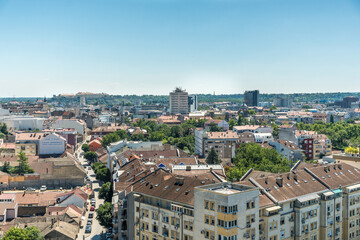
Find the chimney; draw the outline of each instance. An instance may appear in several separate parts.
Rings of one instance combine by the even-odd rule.
[[[191,171],[191,166],[186,166],[186,171]]]
[[[265,184],[268,184],[268,177],[265,177]]]
[[[290,180],[290,173],[291,172],[287,173],[287,179]]]
[[[294,173],[294,180],[297,181],[297,175],[298,174]]]
[[[324,171],[327,172],[327,166],[324,166]]]
[[[281,174],[276,178],[276,182],[279,187],[282,187],[283,185],[283,178]]]
[[[333,168],[334,166],[334,170],[336,170],[336,163],[334,163]]]
[[[342,164],[340,163],[339,162],[338,167],[341,171],[342,169]]]

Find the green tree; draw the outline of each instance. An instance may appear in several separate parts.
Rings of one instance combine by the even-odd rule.
[[[90,148],[88,144],[83,144],[81,148],[82,148],[82,149],[85,153],[90,151]]]
[[[0,139],[5,139],[6,137],[6,135],[4,133],[0,132]]]
[[[108,134],[103,137],[101,143],[102,141],[102,146],[105,148],[110,145],[110,143],[116,142],[121,140],[120,136],[118,134],[114,133],[109,133],[111,134]]]
[[[99,191],[99,197],[103,199],[107,202],[112,202],[112,198],[113,194],[112,184],[109,182],[105,182],[107,183],[103,184]]]
[[[101,168],[105,167],[104,164],[103,164],[100,162],[95,162],[92,166],[93,169],[95,173],[96,173],[99,168]]]
[[[251,168],[256,170],[275,173],[282,172],[288,172],[290,169],[291,162],[285,158],[284,158],[274,149],[263,148],[259,145],[254,143],[249,143],[245,144],[241,144],[236,151],[236,155],[233,161],[235,166],[227,172],[227,175],[230,180],[235,179],[239,179]]]
[[[23,151],[20,151],[19,155],[18,153],[18,166],[11,168],[11,173],[15,174],[22,175],[29,173],[34,173],[34,170],[30,168],[30,167],[27,160],[29,160],[28,159]]]
[[[272,125],[273,131],[272,135],[273,135],[274,138],[277,138],[279,135],[278,125],[277,125],[273,123]]]
[[[115,132],[120,138],[120,140],[125,139],[129,136],[128,135],[127,132],[121,129],[120,129]]]
[[[334,116],[332,114],[330,117],[330,123],[334,123]]]
[[[2,125],[0,122],[0,132],[6,135],[8,134],[8,131],[6,123],[2,123]]]
[[[159,131],[155,131],[155,132],[150,133],[149,138],[150,141],[161,141],[165,139],[166,139],[166,138],[165,134]]]
[[[99,207],[96,211],[97,214],[96,219],[99,221],[100,225],[101,225],[107,228],[112,226],[112,217],[113,207],[111,203],[110,202],[106,202],[100,206]]]
[[[135,133],[137,134],[133,134],[130,136],[130,140],[133,141],[142,141],[146,139],[143,133]]]
[[[89,151],[90,152],[86,152],[84,155],[84,158],[91,162],[94,162],[97,158],[97,154],[95,152]]]
[[[2,239],[5,240],[44,240],[44,237],[40,235],[40,230],[34,226],[30,227],[28,227],[23,229],[21,228],[12,227],[7,231]]]
[[[175,138],[179,138],[183,136],[183,129],[179,126],[172,126],[171,129],[171,136]]]
[[[209,164],[217,164],[221,163],[221,160],[219,160],[218,155],[214,148],[212,147],[206,159],[206,162]]]
[[[213,132],[219,132],[224,130],[215,123],[213,121],[210,125],[210,131]]]
[[[101,168],[98,168],[97,172],[96,170],[96,179],[103,182],[107,182],[111,181],[111,177],[110,172],[105,166]]]
[[[230,119],[229,122],[229,129],[232,130],[234,129],[232,128],[236,125],[236,121],[234,119]]]
[[[250,116],[256,115],[256,114],[255,110],[251,109],[250,109],[248,113],[249,113]]]
[[[1,168],[1,171],[7,173],[11,172],[10,171],[10,166],[9,162],[6,162],[6,160]]]
[[[245,125],[249,124],[249,121],[246,119],[248,118],[246,118],[241,114],[239,114],[237,124],[239,126]]]

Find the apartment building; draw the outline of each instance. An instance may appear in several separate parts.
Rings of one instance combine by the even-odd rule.
[[[312,137],[314,141],[313,144],[314,159],[319,159],[323,156],[327,156],[332,155],[332,147],[331,140],[324,134],[314,134]]]
[[[268,142],[270,146],[274,146],[277,152],[283,156],[284,157],[293,162],[296,162],[300,160],[303,160],[303,151],[293,143],[289,141],[283,140],[275,140],[275,141]]]
[[[46,133],[40,132],[42,133],[20,133],[16,134],[15,141],[15,152],[18,153],[21,151],[25,152],[25,154],[31,156],[40,155],[61,154],[65,152],[66,144],[66,140],[62,137],[55,133]]]
[[[246,132],[257,133],[273,133],[273,131],[272,127],[263,126],[259,125],[245,125],[241,126],[234,126],[232,130],[238,134]]]
[[[314,142],[313,135],[316,133],[313,131],[299,130],[295,130],[295,137],[297,140],[297,142],[296,142],[298,145],[304,152],[306,159],[309,160],[314,158]]]
[[[245,91],[244,96],[244,103],[248,106],[258,106],[259,104],[259,90],[256,90],[252,91]]]
[[[210,152],[211,148],[214,148],[218,155],[220,159],[230,159],[235,157],[235,152],[236,144],[238,143],[239,139],[238,135],[234,132],[230,131],[222,132],[207,132],[203,129],[195,129],[195,153],[203,157],[207,157],[208,153]]]
[[[152,240],[155,239],[182,239],[191,240],[195,239],[194,234],[194,210],[194,187],[221,182],[214,174],[210,173],[200,175],[196,177],[191,177],[174,175],[162,169],[157,169],[145,177],[140,179],[124,190],[119,193],[117,222],[118,230],[118,239]]]
[[[185,114],[189,112],[189,107],[188,100],[189,102],[188,93],[180,88],[176,88],[173,92],[170,92],[169,97],[169,110],[170,114],[176,114],[180,113],[181,114]]]
[[[236,240],[240,239],[279,240],[323,240],[360,239],[360,169],[338,162],[330,165],[317,165],[301,163],[295,165],[291,172],[280,174],[263,173],[250,169],[238,183],[225,182],[217,177],[215,173],[211,171],[204,175],[188,176],[175,175],[162,169],[156,170],[121,189],[116,193],[119,211],[115,221],[119,231],[118,239],[184,239],[188,240],[203,239]]]

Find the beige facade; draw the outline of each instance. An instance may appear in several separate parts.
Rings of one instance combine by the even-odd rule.
[[[142,179],[131,188],[127,198],[123,191],[119,196],[120,202],[126,202],[128,238],[121,238],[119,234],[119,239],[160,239],[184,239],[188,240],[199,239],[228,240],[250,239],[267,240],[325,240],[360,239],[360,170],[344,164],[330,166],[315,166],[286,174],[284,178],[280,175],[273,179],[270,175],[260,178],[250,175],[249,181],[243,180],[239,183],[223,182],[213,183],[201,180],[199,185],[193,185],[191,178],[187,178],[181,184],[177,182],[175,188],[166,193],[171,186],[162,187],[163,181],[170,181],[171,174],[161,170]],[[151,186],[157,175],[160,180],[158,184]],[[194,177],[193,181],[198,181],[198,177]],[[182,184],[187,186],[183,191]]]
[[[218,155],[220,159],[230,159],[235,157],[235,152],[236,144],[240,141],[236,133],[231,131],[221,132],[207,132],[203,129],[195,129],[195,153],[206,158],[213,147]]]
[[[177,88],[172,92],[170,93],[169,98],[169,110],[170,114],[185,114],[189,112],[188,101],[188,93],[185,91],[179,88]]]
[[[15,154],[18,155],[21,151],[25,153],[25,155],[30,156],[36,156],[37,154],[37,145],[34,143],[16,143],[15,146]]]

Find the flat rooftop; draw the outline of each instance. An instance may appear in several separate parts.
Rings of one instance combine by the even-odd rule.
[[[246,191],[251,190],[256,190],[257,188],[255,187],[244,185],[236,183],[226,182],[220,182],[222,183],[208,184],[210,185],[200,186],[199,186],[195,188],[211,191],[216,193],[228,195],[235,194]]]

